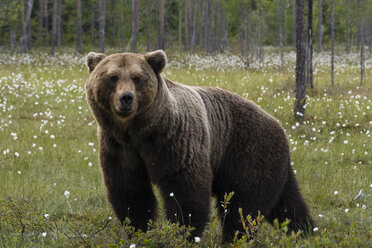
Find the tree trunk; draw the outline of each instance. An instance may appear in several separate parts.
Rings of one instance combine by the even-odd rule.
[[[20,4],[21,4],[20,8],[21,12],[21,16],[22,30],[22,35],[20,40],[21,48],[21,52],[23,53],[27,53],[27,46],[26,42],[27,36],[27,27],[25,19],[25,9],[24,0],[21,0]]]
[[[105,49],[105,11],[105,4],[104,0],[98,0],[98,7],[99,15],[98,22],[100,46],[100,53],[104,53]]]
[[[335,36],[334,29],[335,31],[334,22],[334,0],[331,0],[331,15],[330,19],[331,33],[331,84],[333,87],[334,83],[334,40]]]
[[[224,6],[220,6],[221,24],[220,23],[221,28],[221,32],[220,47],[220,51],[223,52],[227,46],[227,37],[228,35],[227,24],[225,11],[223,7]]]
[[[164,32],[164,16],[165,0],[160,0],[159,13],[160,22],[159,31],[159,49],[165,50]]]
[[[95,17],[95,13],[96,7],[94,3],[95,2],[91,2],[91,6],[90,4],[91,10],[91,24],[90,28],[92,29],[90,29],[91,35],[91,43],[94,47],[96,34],[95,25],[95,21],[96,21]]]
[[[346,30],[346,46],[345,51],[346,49],[346,54],[349,54],[350,52],[350,30],[349,9],[350,3],[349,5],[349,0],[345,0],[345,14]]]
[[[193,23],[192,27],[192,31],[191,48],[191,53],[192,53],[194,48],[196,37],[197,20],[198,16],[198,1],[195,1],[194,12]]]
[[[120,33],[121,47],[122,51],[125,51],[125,32],[124,27],[125,23],[124,18],[124,5],[123,1],[125,0],[120,0]]]
[[[219,34],[218,33],[218,3],[215,2],[214,7],[214,27],[212,45],[212,52],[215,52],[217,49],[217,43]]]
[[[296,0],[292,0],[292,43],[293,47],[296,47]]]
[[[279,10],[279,38],[280,54],[280,58],[281,68],[283,68],[284,61],[283,46],[284,34],[283,36],[284,24],[284,20],[283,22],[284,16],[284,4],[283,0],[279,0],[278,8]]]
[[[62,0],[58,0],[57,7],[57,47],[60,48],[62,39],[62,15]]]
[[[365,35],[366,29],[364,23],[365,25],[364,14],[364,8],[366,7],[363,0],[358,0],[359,4],[359,17],[358,15],[360,30],[361,30],[360,35],[360,63],[361,73],[360,86],[363,86],[364,75],[365,69],[365,56],[364,52],[365,40]]]
[[[48,46],[49,46],[49,25],[48,8],[48,0],[44,0],[44,15],[45,31],[45,45]]]
[[[82,52],[82,28],[81,5],[81,0],[78,0],[76,1],[77,5],[77,52],[80,53]]]
[[[204,15],[203,22],[204,30],[203,34],[204,38],[204,48],[206,52],[206,54],[211,54],[211,13],[212,1],[210,0],[206,0],[205,2],[204,11]]]
[[[321,52],[323,51],[323,30],[324,32],[323,23],[323,1],[321,0],[319,0],[319,17],[318,34],[318,51]]]
[[[180,0],[179,3],[179,16],[178,20],[179,18],[178,34],[178,51],[181,52],[182,42],[182,0]]]
[[[294,109],[294,116],[298,121],[303,122],[305,115],[305,110],[304,105],[306,104],[306,100],[305,96],[306,92],[305,69],[305,62],[306,52],[305,48],[304,25],[304,0],[296,0],[296,43],[296,49],[297,53],[296,58],[296,97]]]
[[[31,38],[31,26],[30,21],[32,10],[33,4],[33,0],[27,0],[26,3],[27,8],[25,12],[25,9],[24,0],[21,0],[21,11],[22,27],[21,46],[21,50],[23,53],[27,53],[31,48],[32,43]]]
[[[39,4],[38,17],[38,33],[41,34],[42,34],[43,27],[44,11],[44,0],[39,0]]]
[[[51,56],[54,56],[55,52],[56,39],[57,31],[57,10],[58,0],[53,0],[53,11],[52,28],[52,39],[51,52]]]
[[[151,13],[152,8],[151,5],[151,1],[149,0],[147,0],[147,14],[146,31],[146,51],[150,51],[150,33],[151,27],[150,25],[151,21],[150,23]]]
[[[356,44],[359,51],[360,48],[360,39],[361,31],[360,22],[357,21],[356,36]],[[356,0],[356,7],[357,15],[357,19],[359,19],[360,4],[360,0]]]
[[[313,36],[312,28],[313,8],[313,2],[312,0],[308,0],[308,30],[307,37],[308,35],[307,54],[307,85],[308,83],[312,89],[313,87],[313,64],[312,60],[313,54]]]
[[[184,51],[186,52],[189,45],[190,40],[189,35],[190,31],[191,7],[191,0],[185,0],[184,9],[185,9],[184,18]]]
[[[132,0],[132,52],[136,53],[137,51],[137,47],[138,29],[138,0]]]
[[[27,48],[29,51],[32,47],[32,43],[31,26],[31,16],[34,0],[28,0],[27,3],[27,12],[26,16],[27,34]]]

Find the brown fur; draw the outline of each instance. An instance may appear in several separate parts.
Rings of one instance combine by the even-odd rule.
[[[114,54],[107,57],[100,54],[90,53],[86,59],[90,74],[86,84],[87,99],[93,114],[97,121],[100,146],[100,161],[109,200],[116,214],[122,222],[128,216],[135,227],[145,230],[147,221],[155,217],[156,209],[156,200],[152,190],[151,182],[158,185],[164,199],[168,219],[195,227],[194,236],[200,236],[208,220],[210,208],[210,195],[216,195],[221,217],[223,213],[220,204],[225,193],[234,192],[224,226],[224,239],[228,241],[236,230],[243,230],[239,219],[238,208],[243,208],[244,215],[250,214],[255,217],[259,210],[271,222],[276,218],[283,222],[287,218],[291,219],[290,228],[294,230],[311,228],[313,222],[299,189],[290,165],[289,147],[285,133],[279,122],[250,101],[229,92],[214,88],[192,87],[173,82],[160,75],[166,63],[166,54],[162,51],[155,51],[144,56],[130,53]],[[134,98],[130,109],[123,109],[119,99],[124,92],[132,93]],[[182,210],[169,194],[173,192]]]

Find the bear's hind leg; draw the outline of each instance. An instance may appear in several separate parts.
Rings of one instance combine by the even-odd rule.
[[[286,218],[290,220],[288,227],[290,232],[293,231],[297,232],[297,231],[301,230],[305,233],[311,233],[314,225],[314,221],[310,215],[306,204],[299,190],[298,184],[294,176],[292,169],[289,169],[288,176],[287,180],[284,187],[280,198],[275,205],[266,218],[271,224],[276,218],[280,223],[286,220]]]

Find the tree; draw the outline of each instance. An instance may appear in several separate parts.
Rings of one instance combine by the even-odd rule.
[[[346,32],[346,46],[345,51],[346,49],[346,54],[349,54],[350,52],[350,30],[349,9],[350,5],[349,4],[349,0],[345,0],[345,16]]]
[[[283,0],[278,0],[279,4],[278,2],[279,27],[279,38],[280,54],[281,68],[283,68],[284,60],[283,48],[284,32],[284,20],[283,22],[284,16],[284,9],[285,9]]]
[[[334,44],[335,32],[334,21],[334,0],[331,0],[331,15],[330,19],[331,35],[331,84],[333,87],[334,83]]]
[[[165,9],[164,8],[165,4],[164,0],[160,0],[159,13],[160,22],[158,23],[160,24],[159,29],[160,30],[159,35],[159,49],[160,49],[164,50],[165,48],[164,31],[164,13]]]
[[[360,69],[361,71],[360,76],[361,74],[360,82],[360,86],[364,85],[363,84],[364,75],[365,69],[365,57],[364,53],[365,39],[365,31],[366,29],[364,25],[365,24],[364,15],[364,7],[365,9],[364,1],[362,0],[358,0],[359,9],[358,14],[359,12],[358,18],[358,22],[361,30],[360,33]]]
[[[313,8],[313,2],[312,0],[308,0],[308,24],[307,22],[308,27],[307,38],[308,36],[307,53],[307,85],[308,83],[312,89],[313,87],[313,64],[312,60],[313,54],[313,40],[312,36],[313,36],[312,28]]]
[[[27,9],[26,10],[26,14],[25,16],[25,11],[24,0],[21,0],[21,9],[22,29],[22,34],[20,44],[21,42],[21,51],[25,53],[26,53],[30,50],[32,45],[31,36],[31,26],[30,22],[33,5],[34,1],[32,0],[26,0]]]
[[[105,49],[104,47],[105,37],[105,4],[104,0],[98,0],[98,6],[99,16],[98,21],[99,31],[100,49],[100,53],[104,53]]]
[[[319,17],[318,32],[318,51],[321,52],[323,51],[323,34],[324,30],[323,25],[323,6],[322,0],[319,0],[318,3],[319,10],[319,14],[318,19]]]
[[[77,5],[77,18],[76,16],[77,24],[77,52],[80,53],[82,52],[82,28],[81,5],[81,0],[78,0],[76,1]]]
[[[204,31],[203,29],[204,44],[204,48],[207,54],[210,54],[212,50],[211,41],[211,24],[212,0],[206,0],[205,2],[203,14],[203,23]]]
[[[61,45],[62,39],[62,0],[58,0],[57,5],[57,22],[56,26],[57,44],[58,49]]]
[[[125,32],[124,27],[125,23],[124,18],[124,5],[123,7],[124,3],[124,0],[120,0],[120,35],[121,45],[122,51],[125,51]]]
[[[305,50],[304,25],[304,0],[296,0],[296,97],[294,109],[294,115],[296,119],[301,122],[304,120],[305,113],[305,109],[304,107],[306,103],[305,93],[306,93],[305,68],[305,59],[306,55]]]
[[[179,15],[178,22],[179,20],[178,31],[178,48],[179,52],[181,52],[182,42],[182,0],[180,0],[179,3]]]
[[[296,0],[292,0],[292,43],[293,47],[296,47]]]
[[[44,16],[45,32],[45,45],[48,46],[49,46],[49,24],[48,7],[48,0],[44,0]]]
[[[55,50],[57,30],[57,10],[58,0],[53,0],[53,11],[52,28],[52,41],[51,52],[51,56],[54,56]]]
[[[132,0],[132,52],[136,53],[137,51],[137,46],[138,28],[138,19],[139,21],[138,12],[138,0]]]

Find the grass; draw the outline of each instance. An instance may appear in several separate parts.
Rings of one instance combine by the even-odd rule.
[[[42,53],[29,56],[0,54],[0,247],[60,247],[75,246],[128,247],[132,244],[148,247],[216,247],[220,245],[221,231],[219,219],[214,208],[211,215],[211,221],[199,243],[187,243],[185,237],[190,230],[167,222],[163,217],[155,223],[149,223],[149,232],[135,232],[128,222],[123,227],[115,218],[106,198],[98,161],[96,127],[85,100],[84,84],[88,74],[82,57],[69,52],[57,54],[53,59]],[[169,57],[169,64],[164,73],[170,79],[190,85],[204,85],[223,88],[252,100],[278,119],[286,130],[291,145],[293,165],[303,194],[317,223],[317,230],[312,237],[303,238],[294,234],[286,236],[280,226],[272,227],[266,223],[260,224],[258,233],[250,240],[235,240],[234,247],[256,246],[261,247],[293,246],[318,247],[332,246],[345,247],[368,247],[372,245],[372,141],[371,137],[372,113],[372,60],[367,60],[364,87],[359,85],[359,68],[353,56],[340,56],[337,61],[335,87],[330,86],[330,76],[327,54],[316,54],[315,59],[314,89],[308,89],[305,123],[296,123],[292,110],[294,103],[294,55],[288,52],[284,69],[280,69],[275,60],[277,54],[268,55],[262,64],[253,63],[251,68],[244,68],[237,57],[230,54],[211,57],[186,56],[174,54]],[[365,195],[361,200],[353,200],[362,188]]]

